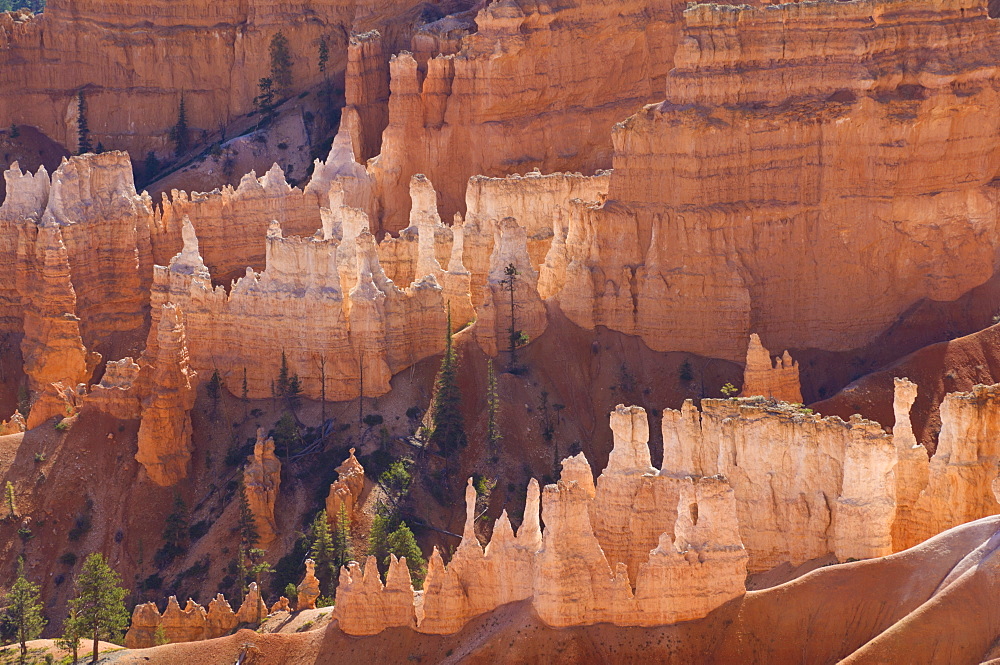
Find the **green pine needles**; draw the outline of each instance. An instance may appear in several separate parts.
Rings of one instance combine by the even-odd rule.
[[[39,636],[46,623],[46,619],[42,615],[42,604],[40,598],[38,585],[32,583],[26,579],[24,572],[23,558],[18,559],[17,578],[5,598],[6,607],[3,611],[2,620],[5,635],[18,642],[20,649],[20,663],[25,663],[27,656],[27,641],[35,639]]]
[[[458,383],[458,360],[452,341],[452,328],[450,306],[447,315],[446,345],[436,383],[436,388],[432,408],[432,430],[429,441],[437,446],[442,454],[447,456],[468,445],[461,408],[461,395]]]
[[[75,622],[74,631],[77,635],[91,637],[93,641],[92,663],[97,663],[99,640],[118,641],[127,627],[130,618],[124,604],[126,590],[120,587],[121,580],[118,574],[109,566],[100,553],[93,553],[88,556],[76,581],[76,597],[70,600],[70,606],[74,613],[68,621]]]

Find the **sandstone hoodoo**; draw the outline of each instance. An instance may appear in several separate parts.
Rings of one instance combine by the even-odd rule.
[[[997,184],[1000,173],[996,8],[984,0],[834,0],[772,5],[690,4],[673,0],[565,1],[549,6],[526,0],[248,3],[0,0],[0,518],[0,638],[30,660],[125,646],[116,663],[361,662],[983,663],[1000,659],[1000,621],[987,608],[1000,589],[991,549],[1000,528],[1000,255]]]

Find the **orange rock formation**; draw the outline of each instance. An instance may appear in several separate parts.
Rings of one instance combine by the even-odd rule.
[[[268,436],[265,440],[262,429],[258,428],[254,451],[247,459],[247,463],[244,469],[244,478],[243,491],[253,517],[259,539],[259,545],[265,549],[271,545],[276,538],[275,508],[281,481],[281,464],[274,452],[274,440]]]
[[[752,333],[747,351],[743,385],[741,394],[745,396],[754,396],[758,395],[792,403],[802,403],[798,366],[786,350],[781,356],[774,359],[761,343],[759,335]]]
[[[155,483],[165,486],[173,484],[187,475],[187,468],[191,453],[191,422],[190,411],[194,406],[197,375],[188,365],[188,352],[183,315],[177,306],[167,303],[162,306],[157,327],[151,334],[156,336],[155,355],[144,356],[140,378],[144,386],[141,422],[138,433],[138,451],[135,457]]]
[[[364,469],[355,456],[355,448],[350,448],[349,456],[336,470],[338,474],[337,480],[330,485],[330,489],[325,503],[328,520],[333,524],[337,523],[343,510],[348,519],[353,519],[355,514],[355,507],[364,488]]]

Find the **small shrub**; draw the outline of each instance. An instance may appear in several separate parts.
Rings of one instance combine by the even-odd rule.
[[[67,420],[64,419],[55,424],[55,429],[59,431],[65,431],[69,429],[69,424]]]
[[[162,588],[163,582],[163,578],[155,573],[150,575],[140,583],[141,590],[158,590]]]
[[[363,423],[371,427],[376,426],[382,424],[384,420],[382,416],[378,414],[369,414],[363,417]]]
[[[77,561],[77,554],[68,550],[59,557],[59,562],[64,565],[72,567]]]
[[[723,395],[728,398],[732,398],[739,390],[731,383],[725,383],[720,390]]]
[[[289,145],[285,142],[280,142],[277,144],[277,148],[281,150],[287,150]]]
[[[305,632],[311,629],[314,623],[313,621],[307,621],[298,628],[295,632]]]
[[[77,541],[92,528],[92,517],[91,515],[92,507],[88,505],[88,509],[84,512],[77,516],[74,526],[69,532],[68,535],[70,541]]]
[[[46,455],[42,453],[35,453],[34,456],[34,461],[37,463],[42,463],[46,461]]]
[[[419,419],[422,414],[422,409],[418,406],[414,405],[407,409],[405,413],[406,417],[411,420],[415,420]]]
[[[189,533],[190,539],[193,541],[197,540],[207,534],[211,523],[207,520],[202,520],[189,527]]]

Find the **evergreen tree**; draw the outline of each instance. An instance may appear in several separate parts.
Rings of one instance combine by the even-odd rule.
[[[450,306],[447,317],[446,340],[446,347],[436,382],[436,389],[432,406],[432,429],[429,441],[436,445],[443,455],[449,456],[467,445],[467,439],[464,427],[464,420],[461,410],[461,395],[457,381],[458,361],[452,342],[452,332]]]
[[[335,552],[335,540],[329,528],[328,517],[326,510],[321,510],[315,518],[311,526],[312,538],[312,544],[309,555],[316,564],[316,575],[320,582],[321,594],[328,594],[332,588],[332,584],[338,570]]]
[[[70,600],[70,606],[76,613],[75,622],[80,635],[92,636],[93,644],[92,663],[96,663],[98,658],[98,649],[100,638],[116,642],[128,625],[129,615],[123,602],[127,591],[119,586],[121,580],[118,574],[109,567],[100,553],[93,553],[88,556],[76,581],[76,597]]]
[[[245,366],[243,369],[243,375],[241,393],[241,398],[243,402],[244,406],[245,414],[245,418],[248,417],[248,391],[247,370]]]
[[[189,534],[189,524],[188,515],[185,503],[179,494],[175,494],[173,510],[167,517],[164,524],[163,538],[164,544],[154,557],[156,564],[161,567],[168,564],[178,556],[186,551]]]
[[[347,512],[345,504],[341,504],[338,514],[333,541],[335,570],[346,565],[354,558],[352,542],[351,525],[350,518]]]
[[[249,549],[254,547],[259,541],[259,535],[255,521],[246,496],[245,483],[241,480],[239,489],[240,503],[240,509],[239,526],[241,541],[244,549]]]
[[[160,162],[153,151],[149,151],[147,154],[143,164],[143,177],[145,182],[148,183],[154,180],[161,168]]]
[[[497,457],[499,453],[499,444],[502,438],[498,428],[497,417],[499,409],[499,402],[497,381],[493,365],[492,358],[487,362],[487,417],[488,415],[486,437],[488,449],[491,456]]]
[[[367,555],[373,556],[379,561],[387,560],[388,555],[388,539],[391,532],[391,519],[385,510],[380,509],[385,507],[381,505],[373,517],[368,537],[367,550]]]
[[[175,147],[175,156],[179,157],[189,149],[189,135],[186,114],[185,100],[182,93],[179,104],[178,117],[176,124],[171,128],[169,136]]]
[[[276,395],[279,397],[283,397],[287,396],[290,383],[290,374],[285,351],[282,349],[281,359],[281,363],[279,371],[279,375],[276,384]]]
[[[9,138],[19,138],[20,134],[19,127],[15,124],[12,123],[9,130]]]
[[[11,481],[7,481],[5,487],[5,497],[8,513],[7,518],[10,520],[15,520],[18,516],[17,512],[14,487]]]
[[[217,409],[221,394],[222,382],[218,370],[215,370],[206,388],[206,391],[213,404],[213,412]]]
[[[248,552],[248,557],[251,564],[250,573],[253,576],[258,588],[258,592],[262,593],[262,578],[264,574],[274,573],[274,569],[264,559],[265,553],[264,549],[252,548]],[[257,623],[261,623],[262,613],[266,608],[263,607],[263,602],[262,597],[257,606]]]
[[[40,634],[46,622],[42,614],[42,606],[39,594],[39,587],[26,579],[24,575],[23,557],[18,559],[17,577],[5,599],[7,605],[3,614],[4,627],[20,645],[20,663],[25,663],[27,655],[27,641],[37,638]]]
[[[78,111],[77,117],[78,131],[78,154],[84,154],[90,152],[92,147],[89,135],[89,128],[86,111],[87,109],[84,91],[82,89],[77,93]]]
[[[321,75],[325,76],[329,59],[329,46],[325,35],[319,38],[318,49],[318,65]]]
[[[426,572],[426,562],[412,532],[403,521],[388,537],[387,546],[389,552],[399,557],[405,557],[415,588],[421,588]],[[388,554],[383,561],[388,565],[389,559]]]
[[[283,450],[287,462],[292,452],[301,443],[301,437],[299,432],[299,428],[294,419],[291,413],[285,412],[276,424],[274,429],[273,438],[277,448]]]
[[[257,127],[259,129],[261,120],[268,121],[274,116],[275,104],[274,82],[271,77],[260,78],[258,83],[259,93],[254,99],[253,103],[260,117]]]
[[[269,47],[271,70],[271,78],[274,84],[281,93],[286,93],[292,86],[292,62],[287,38],[280,31],[273,36]]]
[[[286,394],[286,400],[289,408],[293,410],[297,408],[301,401],[302,392],[301,383],[298,375],[294,374],[289,379]]]
[[[72,656],[72,663],[75,664],[78,659],[78,651],[81,637],[80,624],[78,615],[76,610],[71,607],[68,615],[63,624],[63,634],[55,640],[56,646],[62,650],[71,652]]]
[[[519,373],[521,369],[517,361],[517,349],[528,341],[523,331],[516,328],[515,301],[516,280],[519,274],[514,264],[508,264],[504,270],[505,278],[502,283],[505,290],[509,291],[510,297],[510,324],[508,330],[508,349],[509,357],[508,372]]]

